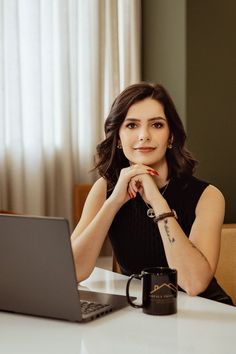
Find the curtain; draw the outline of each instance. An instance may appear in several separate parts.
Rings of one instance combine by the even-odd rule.
[[[115,97],[125,86],[140,81],[141,0],[0,0],[0,208],[26,214],[62,216],[72,220],[73,209],[72,196],[75,183],[93,183],[97,174],[91,172],[96,146],[103,138],[103,130],[104,120]]]

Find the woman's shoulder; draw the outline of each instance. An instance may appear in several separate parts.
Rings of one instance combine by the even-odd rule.
[[[194,176],[187,176],[189,177],[181,178],[177,178],[173,180],[172,187],[170,192],[177,198],[182,201],[186,208],[192,209],[194,210],[200,198],[203,193],[209,186],[209,182],[200,179]]]
[[[173,207],[176,211],[184,229],[186,234],[189,235],[194,221],[197,215],[204,215],[204,213],[208,215],[209,211],[212,213],[213,211],[219,216],[219,220],[221,220],[224,213],[224,198],[220,190],[213,185],[209,182],[201,179],[194,176],[190,176],[190,177],[182,179],[175,180],[174,187],[172,191],[175,196],[175,199],[173,203]]]
[[[202,215],[203,218],[208,217],[211,215],[213,218],[217,215],[217,220],[215,220],[215,224],[219,223],[218,224],[220,229],[224,219],[225,207],[225,200],[223,195],[219,189],[213,185],[209,184],[207,188],[204,190],[199,199],[198,203],[196,207],[196,215]]]
[[[107,188],[107,182],[105,178],[101,177],[97,179],[94,184],[93,187],[100,188]]]
[[[107,191],[107,181],[102,177],[100,177],[93,185],[91,190],[93,194],[98,194],[96,193],[106,195]]]
[[[221,191],[215,186],[211,184],[209,184],[207,188],[206,188],[202,194],[201,199],[202,200],[209,200],[213,203],[219,203],[223,205],[225,204],[225,199]]]
[[[205,194],[208,194],[217,196],[220,198],[224,197],[223,196],[223,195],[219,188],[214,185],[208,181],[203,180],[198,178],[192,175],[190,179],[189,177],[188,188],[194,190],[198,190]]]
[[[103,178],[99,178],[93,185],[87,197],[84,207],[85,210],[95,209],[99,209],[102,206],[106,199],[106,180]]]

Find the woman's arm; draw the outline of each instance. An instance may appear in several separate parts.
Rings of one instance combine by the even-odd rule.
[[[220,191],[215,187],[210,185],[205,189],[200,198],[196,207],[196,217],[191,230],[189,239],[185,234],[175,218],[171,217],[165,219],[158,222],[158,226],[160,231],[164,246],[167,259],[169,266],[178,270],[178,284],[190,295],[197,295],[206,289],[215,272],[219,255],[221,230],[224,217],[224,211],[225,207],[224,198]],[[153,200],[152,205],[157,216],[170,211],[169,206],[161,195],[158,200]]]
[[[130,198],[128,191],[128,185],[131,178],[140,174],[147,173],[151,169],[148,167],[143,165],[141,166],[136,165],[122,169],[116,185],[112,193],[108,199],[106,199],[107,191],[107,182],[102,177],[94,184],[86,200],[80,220],[71,237],[76,270],[77,280],[81,281],[87,278],[91,273],[95,265],[98,256],[109,229],[116,214],[122,205],[127,202]]]
[[[185,234],[178,222],[174,217],[168,217],[157,222],[162,239],[168,264],[172,268],[178,269],[178,284],[190,295],[197,295],[206,289],[215,272],[219,255],[221,231],[224,215],[225,206],[224,197],[218,189],[210,185],[203,192],[197,204],[195,212],[196,216],[195,220],[192,226],[189,238]],[[151,176],[145,174],[132,178],[129,185],[129,190],[136,195],[137,191],[141,194],[145,201],[151,204],[157,217],[162,214],[170,212],[171,210],[167,202],[158,189]]]
[[[117,208],[115,204],[106,199],[107,188],[106,181],[101,177],[93,186],[86,200],[80,220],[72,234],[71,238],[76,270],[77,280],[81,281],[87,278],[91,273],[94,268],[96,261],[113,219],[117,211]]]

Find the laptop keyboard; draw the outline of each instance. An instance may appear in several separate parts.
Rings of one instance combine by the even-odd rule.
[[[111,306],[106,304],[102,304],[88,301],[81,300],[80,303],[81,303],[81,307],[82,315],[88,315],[97,312],[103,312],[104,309],[104,312],[108,312],[109,309],[110,311]]]

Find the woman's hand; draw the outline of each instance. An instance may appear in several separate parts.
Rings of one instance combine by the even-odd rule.
[[[132,177],[129,183],[129,187],[128,190],[129,194],[135,197],[138,191],[144,200],[144,201],[152,205],[152,200],[156,198],[156,197],[160,195],[159,189],[158,189],[156,184],[152,176],[157,176],[158,172],[157,171],[152,169],[152,170],[149,169],[148,173],[145,173]]]
[[[147,201],[149,200],[148,196],[152,194],[155,187],[158,190],[154,181],[151,176],[158,175],[157,171],[145,165],[132,165],[132,166],[125,168],[121,170],[119,178],[115,187],[110,197],[110,198],[115,199],[116,202],[121,206],[127,202],[130,199],[135,197],[137,192],[141,192],[145,190],[145,199],[147,196]]]

